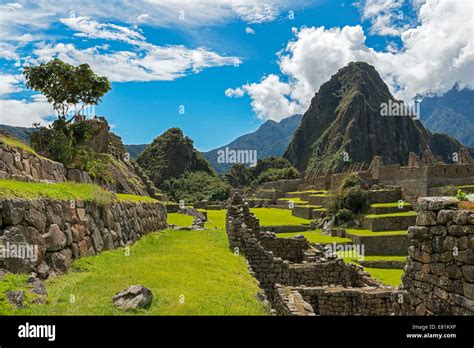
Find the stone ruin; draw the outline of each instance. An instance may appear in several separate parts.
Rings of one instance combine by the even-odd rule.
[[[313,246],[302,236],[291,238],[276,238],[274,233],[262,231],[258,220],[243,201],[240,195],[235,194],[229,203],[226,219],[226,229],[231,250],[245,254],[251,272],[258,281],[275,313],[279,315],[474,315],[474,212],[458,208],[458,201],[451,197],[437,197],[419,198],[418,205],[420,210],[415,225],[408,229],[409,248],[407,261],[402,278],[403,285],[396,289],[383,284],[363,271],[362,267],[347,264],[320,245]]]
[[[292,238],[276,238],[274,233],[261,231],[259,223],[239,194],[235,194],[231,200],[227,210],[226,225],[230,248],[236,252],[245,254],[251,271],[264,291],[275,313],[279,315],[391,315],[397,310],[396,305],[399,291],[372,278],[358,266],[344,263],[344,261],[320,246],[313,247],[303,236]]]
[[[415,226],[408,228],[408,237],[410,241],[408,261],[404,269],[404,274],[402,278],[404,299],[401,314],[410,315],[474,315],[474,212],[457,208],[457,200],[449,197],[439,198],[422,198],[418,199],[419,211]]]

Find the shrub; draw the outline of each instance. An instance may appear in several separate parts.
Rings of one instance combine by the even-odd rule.
[[[338,225],[342,224],[346,222],[351,221],[355,218],[355,215],[349,210],[345,208],[338,210],[336,214],[335,215],[336,220]]]
[[[459,188],[456,194],[456,198],[461,201],[468,201],[467,193],[466,193],[460,189]]]
[[[343,204],[344,208],[348,209],[355,214],[361,213],[368,208],[368,195],[367,191],[359,187],[351,187],[344,192],[343,197]]]
[[[349,188],[354,187],[361,187],[359,186],[365,182],[359,177],[360,176],[356,173],[351,173],[347,175],[346,175],[343,180],[339,188],[340,191],[343,191]]]

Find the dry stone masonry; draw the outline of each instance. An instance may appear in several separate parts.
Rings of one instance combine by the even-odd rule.
[[[242,252],[247,259],[252,273],[259,282],[276,313],[280,315],[358,315],[389,314],[393,313],[392,308],[398,294],[398,290],[383,285],[363,271],[361,267],[345,263],[340,259],[321,248],[312,247],[304,237],[279,239],[271,232],[265,232],[260,230],[259,222],[239,195],[235,193],[227,209],[226,226],[230,248],[236,252]]]
[[[66,181],[66,171],[63,165],[45,158],[38,156],[33,153],[17,147],[10,146],[4,143],[0,143],[0,179],[12,179],[30,182],[47,181],[62,182]]]
[[[167,225],[166,209],[162,203],[148,203],[114,202],[107,205],[100,205],[94,202],[84,201],[63,201],[47,199],[30,200],[13,198],[0,198],[0,252],[0,267],[15,273],[36,272],[40,278],[46,278],[51,272],[64,273],[68,270],[71,260],[86,256],[94,255],[104,250],[110,250],[134,242],[147,233],[164,229]]]
[[[432,197],[430,198],[419,198],[418,203],[420,209],[415,226],[409,228],[409,235],[410,243],[408,260],[403,278],[404,298],[402,309],[402,314],[415,315],[474,315],[474,212],[457,208],[457,200],[449,197]]]

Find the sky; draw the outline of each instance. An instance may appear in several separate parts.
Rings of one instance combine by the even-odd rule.
[[[375,66],[395,96],[409,103],[417,95],[442,94],[457,83],[462,87],[474,88],[474,1],[470,0],[235,0],[83,0],[0,0],[0,124],[30,126],[35,122],[47,124],[54,119],[54,112],[41,93],[26,89],[22,71],[24,66],[44,63],[55,57],[74,65],[88,63],[98,75],[107,76],[112,83],[112,89],[95,109],[95,113],[108,119],[113,131],[122,137],[125,144],[148,143],[171,127],[179,127],[192,139],[199,150],[206,151],[228,143],[239,136],[255,130],[266,120],[279,121],[294,114],[305,112],[318,88],[341,68],[352,61],[365,61]]]

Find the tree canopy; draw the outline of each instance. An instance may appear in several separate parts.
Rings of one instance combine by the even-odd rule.
[[[112,88],[107,77],[96,75],[88,64],[82,64],[76,67],[56,58],[46,63],[35,66],[25,66],[24,71],[27,87],[40,92],[44,94],[55,110],[60,118],[66,118],[71,106],[75,107],[76,115],[81,113],[85,105],[96,105],[100,102],[102,97]]]

